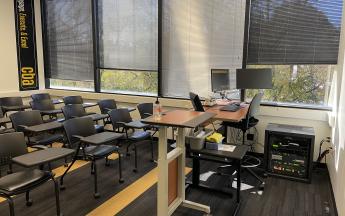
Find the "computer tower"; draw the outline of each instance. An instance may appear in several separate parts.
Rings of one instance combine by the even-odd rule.
[[[264,164],[268,175],[286,178],[292,180],[300,181],[310,183],[311,181],[314,146],[315,136],[314,129],[310,127],[297,126],[278,124],[268,124],[268,125],[265,131],[265,143]]]

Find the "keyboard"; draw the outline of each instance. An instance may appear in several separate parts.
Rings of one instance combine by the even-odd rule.
[[[223,111],[235,112],[239,110],[241,108],[240,105],[241,104],[233,103],[228,105],[227,105],[221,108],[220,110]]]

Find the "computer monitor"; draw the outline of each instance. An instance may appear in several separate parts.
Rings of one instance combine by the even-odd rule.
[[[236,88],[239,89],[272,89],[273,86],[272,81],[272,69],[268,68],[254,68],[250,69],[237,69],[236,72]]]
[[[230,82],[229,69],[211,69],[211,82],[212,92],[218,92],[228,90],[230,89]]]

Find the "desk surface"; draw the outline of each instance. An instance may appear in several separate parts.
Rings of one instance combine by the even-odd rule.
[[[17,105],[15,106],[2,106],[2,108],[6,111],[19,111],[24,109],[28,109],[32,107],[29,105]]]
[[[43,123],[43,124],[27,127],[24,129],[27,131],[36,133],[48,131],[53,130],[55,130],[63,127],[62,123],[54,121],[53,122]]]
[[[174,111],[169,111],[164,113],[161,117],[160,119],[156,119],[152,116],[141,120],[144,124],[145,123],[152,125],[172,126],[177,127],[181,127],[194,128],[210,119],[216,115],[216,114],[209,112],[201,112],[182,110],[172,110]]]
[[[93,135],[81,138],[81,140],[82,142],[94,145],[99,145],[104,144],[115,141],[116,140],[123,137],[123,134],[112,132],[102,132]]]
[[[26,167],[31,167],[43,164],[57,160],[65,157],[74,153],[74,149],[60,148],[47,148],[49,149],[40,150],[32,152],[16,157],[15,156],[12,160],[13,162],[23,166]]]
[[[191,152],[196,153],[203,155],[203,154],[206,155],[218,157],[223,158],[227,158],[231,159],[242,160],[245,155],[249,149],[250,148],[246,145],[235,145],[236,147],[233,152],[220,150],[210,150],[206,149],[196,150],[191,150]]]
[[[238,111],[234,112],[226,111],[219,110],[224,106],[220,105],[214,105],[216,106],[208,107],[204,106],[205,112],[209,113],[213,113],[217,115],[212,118],[213,120],[217,120],[229,122],[238,122],[245,118],[248,111],[249,105],[244,106],[246,107],[241,107]]]
[[[82,118],[88,118],[86,117],[92,118],[93,121],[97,121],[108,118],[110,116],[107,114],[103,114],[95,113],[93,114],[82,116]]]

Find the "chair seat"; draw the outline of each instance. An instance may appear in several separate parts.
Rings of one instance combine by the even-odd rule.
[[[90,157],[99,158],[103,158],[109,155],[119,149],[118,148],[118,147],[110,145],[102,145],[98,146],[89,146],[85,148],[85,154]]]
[[[225,125],[229,127],[235,128],[243,130],[246,130],[253,127],[257,125],[259,121],[258,119],[252,117],[252,118],[249,119],[248,128],[246,128],[246,122],[247,121],[243,120],[239,122],[224,122],[224,126]]]
[[[52,175],[50,172],[38,170],[39,169],[35,169],[33,170],[23,171],[7,175],[1,178],[0,179],[0,192],[8,195],[12,195],[17,193],[21,193],[27,189],[25,188],[29,188],[35,185],[37,185],[46,181],[52,177]]]
[[[150,138],[151,134],[149,132],[145,131],[137,131],[133,132],[131,135],[130,133],[129,139],[134,140],[132,141],[137,141],[144,140]]]
[[[140,120],[136,120],[125,124],[126,126],[130,128],[141,129],[151,127],[147,124],[142,123]]]
[[[104,126],[102,125],[94,125],[96,132],[99,133],[104,131]]]
[[[49,145],[55,142],[58,142],[63,141],[63,135],[61,134],[52,134],[44,133],[46,134],[42,134],[31,137],[29,137],[30,141],[30,144],[39,145]]]

